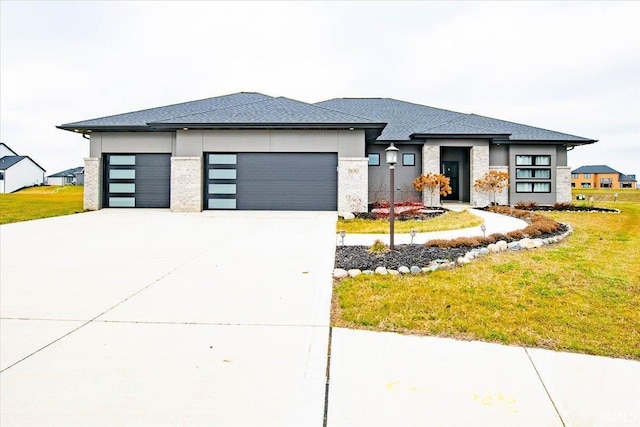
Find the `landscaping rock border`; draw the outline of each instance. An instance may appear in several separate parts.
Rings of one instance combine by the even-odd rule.
[[[355,277],[361,274],[372,275],[409,275],[433,272],[437,270],[452,269],[464,265],[489,254],[510,251],[531,250],[561,242],[574,231],[569,224],[563,224],[564,231],[558,235],[536,239],[525,238],[509,242],[502,240],[484,247],[468,248],[452,248],[448,249],[436,248],[428,248],[423,245],[399,245],[396,250],[382,253],[371,253],[365,246],[343,246],[337,248],[335,267],[333,277],[337,279],[349,277]]]

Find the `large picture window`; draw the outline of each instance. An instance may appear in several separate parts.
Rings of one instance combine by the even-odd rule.
[[[369,153],[368,156],[368,165],[371,166],[379,166],[380,164],[380,154],[376,153]]]
[[[529,154],[527,155],[516,155],[515,160],[516,166],[526,166],[524,167],[516,167],[516,193],[547,193],[551,192],[551,165],[551,155],[535,155]],[[541,182],[540,180],[546,180]]]

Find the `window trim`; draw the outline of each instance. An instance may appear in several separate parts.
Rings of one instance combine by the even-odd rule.
[[[405,166],[415,166],[415,153],[403,153],[402,156],[402,165]],[[410,163],[405,160],[406,157],[412,158],[411,159]]]
[[[526,181],[518,181],[520,182],[516,182],[516,193],[527,193],[532,194],[551,193],[551,182],[547,181],[546,182]],[[543,184],[547,186],[548,190],[544,191],[535,191],[535,185],[538,184]],[[520,185],[528,185],[530,189],[528,190],[521,190],[517,187]]]

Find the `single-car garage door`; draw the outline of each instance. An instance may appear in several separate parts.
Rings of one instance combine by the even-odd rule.
[[[206,158],[205,189],[205,209],[274,210],[306,210],[331,211],[337,209],[337,173],[338,159],[336,153],[207,153]]]
[[[170,154],[104,154],[104,192],[103,207],[167,208],[170,204]]]

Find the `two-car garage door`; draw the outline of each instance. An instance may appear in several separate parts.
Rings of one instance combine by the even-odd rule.
[[[337,209],[337,173],[338,159],[336,153],[205,153],[204,158],[204,209],[273,210],[308,210],[331,211]],[[105,154],[103,207],[127,207],[168,208],[170,204],[171,180],[171,162],[169,154]]]
[[[272,210],[317,210],[329,211],[337,209],[337,171],[338,161],[336,153],[207,153],[205,157],[205,209]]]

